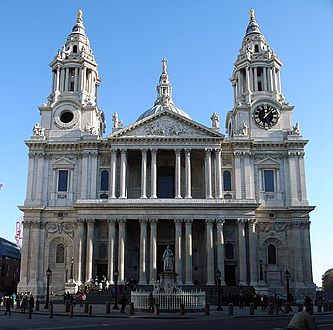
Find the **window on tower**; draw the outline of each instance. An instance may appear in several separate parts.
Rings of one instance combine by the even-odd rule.
[[[65,257],[65,248],[63,244],[58,244],[56,247],[56,263],[64,263]]]
[[[263,75],[263,69],[260,67],[258,67],[257,70],[257,79],[258,87],[258,91],[262,91],[263,90],[262,85],[263,85],[262,81]]]
[[[273,192],[275,191],[274,180],[274,170],[265,170],[263,171],[264,191],[267,192]]]
[[[67,191],[68,187],[68,170],[59,170],[58,175],[58,191]]]
[[[267,252],[268,260],[268,264],[276,264],[276,249],[275,245],[271,244],[269,246],[268,244]]]
[[[224,171],[223,172],[223,190],[225,191],[229,191],[233,190],[231,188],[231,172],[230,170],[226,170]]]
[[[109,172],[106,170],[102,170],[101,173],[101,182],[100,189],[103,191],[107,191],[109,188]]]
[[[73,53],[77,53],[77,45],[74,45],[73,48]]]
[[[255,53],[259,53],[259,46],[256,44],[254,47],[254,51]]]
[[[69,91],[74,91],[74,86],[75,74],[75,70],[74,68],[70,68],[69,71]]]

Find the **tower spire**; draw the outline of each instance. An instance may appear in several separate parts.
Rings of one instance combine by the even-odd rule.
[[[167,71],[167,59],[163,58],[161,62],[162,62],[162,72],[159,79],[159,83],[157,86],[157,91],[158,95],[156,100],[154,105],[159,104],[163,106],[167,106],[171,103],[173,103],[172,98],[172,87],[170,83],[169,78]]]

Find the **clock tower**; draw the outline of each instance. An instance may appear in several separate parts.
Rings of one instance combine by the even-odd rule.
[[[259,140],[278,140],[283,139],[292,128],[291,117],[293,107],[286,102],[282,92],[281,85],[280,71],[282,64],[280,60],[273,50],[266,41],[255,18],[253,9],[251,9],[249,21],[239,54],[235,62],[231,82],[234,89],[234,105],[233,110],[228,113],[226,121],[226,127],[229,137],[238,137]]]

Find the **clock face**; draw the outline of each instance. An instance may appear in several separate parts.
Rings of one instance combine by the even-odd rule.
[[[258,106],[257,106],[253,112],[253,119],[258,127],[268,129],[274,126],[277,122],[279,118],[279,112],[277,109],[270,105],[266,104],[262,104]]]

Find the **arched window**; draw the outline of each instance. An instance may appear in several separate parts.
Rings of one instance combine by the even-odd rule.
[[[226,243],[225,246],[225,255],[226,259],[230,259],[229,260],[234,258],[233,244],[231,243]]]
[[[268,264],[276,264],[276,248],[273,244],[269,244],[271,245],[268,245],[267,251],[268,255]]]
[[[104,191],[107,191],[109,188],[109,172],[106,170],[102,170],[101,173],[101,182],[100,189]]]
[[[226,169],[223,173],[223,190],[225,191],[229,191],[233,190],[231,188],[231,171],[227,170]]]
[[[255,53],[259,53],[259,46],[256,44],[254,48]]]
[[[73,53],[77,53],[77,45],[74,45],[73,48]]]
[[[56,263],[64,263],[65,255],[65,248],[63,244],[58,244],[56,247]]]

